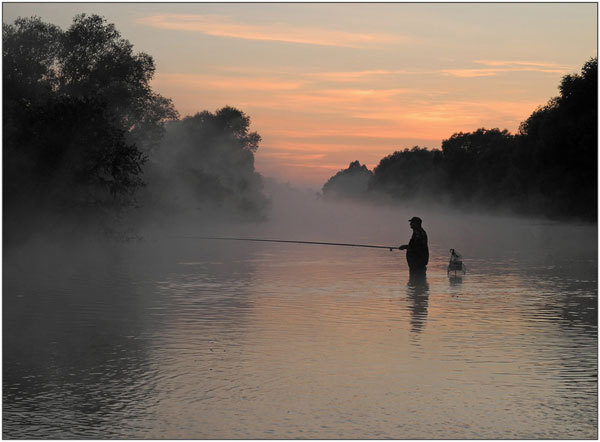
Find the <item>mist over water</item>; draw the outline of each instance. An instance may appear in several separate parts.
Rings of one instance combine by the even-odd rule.
[[[211,221],[194,209],[180,219],[148,223],[138,229],[139,241],[121,242],[92,239],[72,241],[37,238],[4,252],[3,309],[3,436],[7,438],[595,438],[597,434],[597,226],[564,224],[534,219],[485,215],[424,206],[407,207],[334,202],[318,199],[314,193],[267,181],[264,193],[272,200],[268,221],[245,222],[224,217]],[[189,237],[224,236],[353,243],[392,246],[408,243],[411,233],[407,220],[413,216],[421,217],[429,238],[430,261],[425,279],[409,277],[404,251],[329,246],[206,240]],[[450,247],[463,254],[467,274],[446,274]]]
[[[245,104],[270,101],[260,114],[260,129],[270,137],[267,163],[280,165],[278,172],[339,162],[337,142],[350,143],[344,154],[366,154],[370,143],[407,135],[403,117],[415,123],[440,109],[399,112],[400,125],[344,131],[358,117],[386,114],[385,106],[413,91],[429,95],[420,88],[387,89],[395,75],[415,75],[422,61],[395,69],[340,72],[317,57],[291,82],[282,58],[278,73],[213,64],[209,57],[184,75],[153,77],[166,68],[156,66],[152,55],[138,50],[106,17],[81,13],[64,29],[35,16],[3,24],[3,438],[169,439],[350,438],[597,438],[597,137],[597,58],[586,61],[580,73],[563,76],[558,95],[536,110],[520,126],[518,135],[497,128],[454,133],[435,150],[415,147],[387,155],[371,172],[356,159],[325,183],[319,196],[263,177],[255,170],[255,155],[262,139],[245,111],[227,105],[213,111],[187,108],[192,114],[181,117],[173,101],[152,88],[176,82],[187,98],[207,86],[215,89],[196,103],[204,107],[214,100]],[[411,237],[408,219],[419,216],[430,240],[428,274],[409,275],[404,251],[396,250]],[[500,62],[497,72],[559,73],[568,64]],[[305,94],[292,105],[319,102],[317,125],[287,113],[293,93]],[[596,224],[568,224],[499,214],[501,207],[516,213],[585,219]],[[434,82],[443,110],[463,108],[465,95],[439,94],[445,88]],[[450,248],[462,253],[468,272],[447,272]],[[197,55],[224,36],[196,34]],[[380,249],[293,243],[289,241],[380,245]],[[471,109],[468,121],[487,121],[485,106]],[[426,73],[447,77],[446,61]],[[231,238],[275,239],[289,243],[235,241]],[[322,154],[297,155],[308,143]],[[351,114],[331,113],[337,99]],[[250,42],[244,44],[298,44],[289,40]],[[243,98],[243,89],[251,90],[255,98]],[[440,126],[425,137],[439,137]]]

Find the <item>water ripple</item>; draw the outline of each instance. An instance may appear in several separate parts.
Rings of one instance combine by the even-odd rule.
[[[445,262],[434,253],[425,280],[409,279],[403,256],[389,252],[319,248],[239,248],[232,250],[175,249],[155,260],[140,260],[134,247],[112,263],[90,269],[84,262],[72,267],[11,268],[5,275],[3,410],[3,436],[11,438],[341,438],[595,438],[597,426],[597,262],[578,257],[530,259],[511,252],[503,258],[477,255],[467,260],[467,275],[446,275]]]

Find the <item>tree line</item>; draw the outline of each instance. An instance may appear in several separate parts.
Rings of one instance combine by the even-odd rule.
[[[64,220],[109,226],[126,211],[135,208],[162,214],[200,213],[205,217],[220,211],[247,219],[264,219],[270,204],[263,193],[262,177],[255,171],[254,158],[262,137],[250,129],[251,120],[244,112],[229,106],[181,118],[171,100],[153,91],[150,84],[156,69],[152,56],[135,50],[116,28],[101,16],[80,14],[65,31],[36,17],[20,18],[11,24],[3,24],[3,222],[6,243]],[[518,213],[597,220],[597,58],[585,63],[580,74],[567,75],[560,81],[560,94],[533,112],[514,135],[498,129],[481,129],[468,133],[457,133],[442,142],[441,150],[416,147],[388,154],[372,172],[356,161],[330,179],[323,187],[323,195],[373,199],[373,195],[386,195],[398,200],[422,199],[462,206],[474,205],[512,210]]]
[[[559,94],[537,109],[520,125],[517,134],[512,134],[505,130],[480,128],[472,132],[459,132],[442,141],[441,150],[416,147],[395,152],[381,159],[372,172],[357,161],[331,178],[322,188],[324,197],[372,198],[379,194],[403,201],[418,200],[449,204],[458,207],[479,207],[495,210],[509,210],[516,214],[533,215],[555,218],[567,218],[593,221],[597,220],[597,118],[597,58],[592,58],[583,65],[580,73],[563,76],[559,86]]]
[[[3,158],[4,238],[8,242],[22,234],[42,228],[46,220],[42,214],[53,213],[86,223],[98,219],[108,223],[126,209],[142,205],[162,210],[193,209],[217,210],[223,206],[257,217],[263,216],[267,202],[262,193],[261,177],[254,171],[254,155],[262,138],[250,129],[250,118],[240,110],[227,106],[213,113],[206,111],[181,119],[171,100],[153,91],[150,82],[155,72],[155,62],[149,54],[134,52],[132,44],[111,24],[98,15],[80,14],[66,30],[35,17],[19,18],[12,24],[3,24]]]

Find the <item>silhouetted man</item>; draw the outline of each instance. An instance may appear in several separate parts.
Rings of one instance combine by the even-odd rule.
[[[421,226],[422,220],[418,217],[414,217],[409,220],[411,229],[413,229],[413,234],[408,245],[401,245],[399,250],[407,250],[406,256],[410,272],[425,272],[429,257],[427,234]]]

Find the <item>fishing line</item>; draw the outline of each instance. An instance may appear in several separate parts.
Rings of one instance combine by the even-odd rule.
[[[394,250],[400,248],[397,246],[388,246],[374,245],[362,244],[340,243],[326,242],[306,241],[284,240],[253,238],[218,237],[185,236],[177,236],[177,238],[202,239],[207,240],[219,240],[242,241],[267,242],[286,243],[304,244],[337,246],[354,247],[373,248]]]

